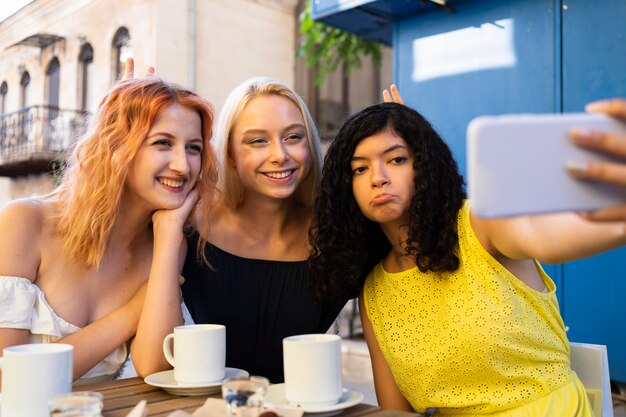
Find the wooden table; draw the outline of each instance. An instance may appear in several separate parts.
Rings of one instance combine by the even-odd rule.
[[[104,406],[103,417],[125,417],[138,402],[144,399],[148,402],[148,416],[166,416],[173,411],[180,409],[191,413],[202,405],[208,397],[222,398],[220,392],[206,396],[176,396],[156,387],[144,383],[141,378],[130,378],[82,386],[75,390],[86,391],[98,391],[104,395]],[[414,417],[414,414],[390,410],[385,410],[366,404],[359,404],[343,411],[335,416],[340,417]],[[316,414],[305,414],[309,416],[314,417]]]

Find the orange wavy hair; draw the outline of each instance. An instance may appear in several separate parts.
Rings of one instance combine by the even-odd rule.
[[[195,93],[176,84],[154,77],[127,79],[116,84],[100,103],[93,128],[77,142],[68,162],[60,185],[57,190],[59,210],[57,230],[63,241],[64,248],[74,259],[90,268],[99,266],[107,247],[112,228],[116,220],[128,170],[159,112],[175,103],[195,111],[200,115],[203,142],[201,173],[196,185],[199,195],[199,201],[195,209],[200,219],[200,236],[208,236],[209,212],[215,197],[217,174],[214,154],[209,143],[212,133],[214,116],[211,104]],[[203,253],[206,241],[200,238],[197,250]]]

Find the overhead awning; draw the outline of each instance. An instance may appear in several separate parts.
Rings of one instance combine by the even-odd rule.
[[[58,35],[46,33],[36,33],[38,34],[31,35],[12,45],[8,47],[10,48],[16,46],[28,46],[42,49],[66,38]]]

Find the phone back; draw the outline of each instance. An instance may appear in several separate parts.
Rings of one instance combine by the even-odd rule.
[[[576,180],[567,173],[566,164],[571,161],[616,161],[612,157],[578,147],[572,143],[569,137],[569,130],[573,127],[626,134],[626,124],[600,114],[578,113],[560,114],[528,114],[478,117],[471,121],[467,129],[468,195],[472,202],[472,210],[481,217],[495,217],[564,211],[586,211],[619,204],[626,202],[626,192],[622,187],[591,181]]]

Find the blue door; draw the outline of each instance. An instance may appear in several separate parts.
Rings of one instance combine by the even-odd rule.
[[[555,39],[555,13],[552,1],[534,0],[503,1],[499,0],[468,1],[454,2],[456,13],[450,14],[438,9],[413,17],[409,16],[397,21],[394,27],[394,58],[395,78],[407,103],[425,115],[451,146],[463,173],[465,171],[465,129],[470,120],[479,115],[518,112],[551,112],[560,110],[555,83],[557,49]]]
[[[469,121],[477,115],[528,112],[581,111],[587,102],[604,97],[619,96],[626,97],[626,2],[622,0],[605,0],[601,2],[582,0],[559,1],[535,0],[502,1],[498,0],[461,0],[454,2],[455,15],[436,10],[402,18],[394,22],[394,56],[395,78],[409,105],[424,114],[448,142],[458,160],[461,171],[465,173],[465,130]],[[626,326],[621,305],[626,295],[626,249],[620,249],[590,259],[545,268],[557,283],[562,313],[572,341],[607,344],[612,378],[626,382]]]
[[[569,0],[562,14],[562,102],[564,111],[582,111],[585,104],[593,100],[611,97],[626,97],[626,0],[604,0],[600,2],[592,2],[585,0]],[[626,315],[624,310],[626,297],[626,247],[588,259],[570,263],[564,265],[564,283],[562,297],[565,322],[570,326],[569,337],[572,341],[607,344],[611,378],[626,382]]]

